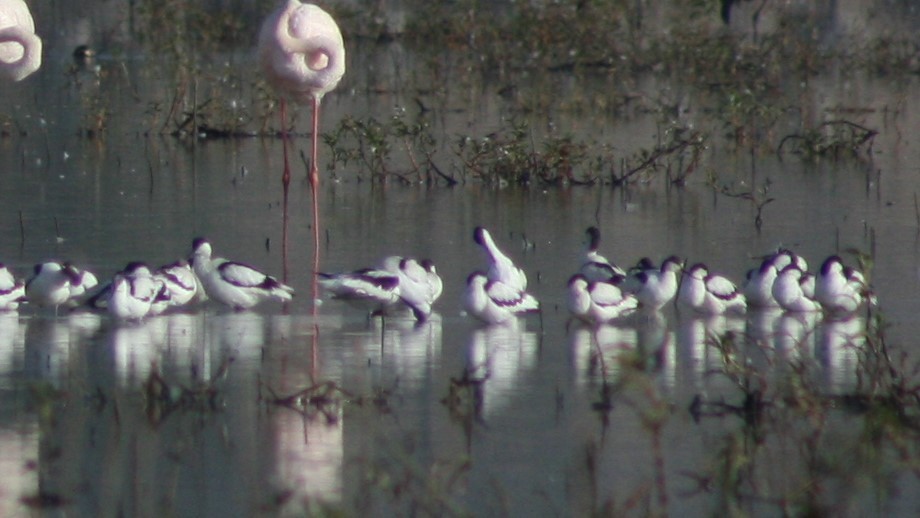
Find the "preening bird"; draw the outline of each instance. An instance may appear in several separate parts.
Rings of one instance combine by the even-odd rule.
[[[193,242],[193,254],[189,261],[202,286],[209,298],[238,310],[248,309],[263,301],[272,298],[283,302],[293,299],[294,289],[246,264],[212,256],[211,244],[203,238],[196,238]]]
[[[39,69],[41,65],[42,41],[35,33],[34,22],[27,5],[21,0],[1,0],[0,5],[0,73],[13,81],[20,81]]]
[[[322,98],[338,84],[345,72],[345,52],[343,38],[335,21],[326,11],[315,5],[294,0],[283,0],[277,9],[268,16],[261,26],[258,42],[258,60],[264,76],[281,97],[282,131],[286,133],[286,100],[298,103],[312,102],[312,155],[310,181],[314,191],[318,183],[317,148],[319,110]]]
[[[498,281],[516,290],[523,291],[527,289],[527,278],[525,273],[512,262],[497,246],[488,231],[482,227],[476,227],[474,230],[474,241],[483,248],[487,255],[489,260],[489,267],[486,274],[488,279],[494,281]]]
[[[414,259],[397,256],[391,256],[384,259],[382,263],[382,268],[387,271],[396,274],[399,280],[399,296],[401,301],[409,307],[418,321],[426,321],[431,314],[433,303],[439,298],[443,287],[442,281],[432,261],[428,260],[418,261]]]
[[[400,302],[400,278],[396,273],[381,269],[369,268],[365,268],[343,273],[318,273],[318,283],[336,299],[344,301],[371,314],[385,314],[388,309]]]
[[[588,241],[580,272],[588,281],[609,280],[619,276],[625,277],[626,273],[623,269],[612,263],[605,257],[598,252],[600,240],[600,231],[597,227],[591,226],[586,231]]]

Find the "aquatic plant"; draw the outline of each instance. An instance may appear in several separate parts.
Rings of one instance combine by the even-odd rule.
[[[866,158],[871,157],[874,138],[878,135],[878,131],[848,120],[832,120],[823,122],[812,129],[800,133],[787,135],[780,142],[776,152],[781,153],[788,151],[800,155],[805,159],[814,161],[826,157],[836,160],[848,157],[857,158],[861,157]]]

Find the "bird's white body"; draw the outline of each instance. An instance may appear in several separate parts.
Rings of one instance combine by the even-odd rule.
[[[258,59],[265,77],[280,94],[295,102],[304,103],[315,99],[317,102],[337,85],[345,73],[345,51],[342,35],[334,19],[320,7],[297,0],[283,0],[277,9],[268,16],[261,27],[258,43]]]
[[[474,231],[474,241],[482,247],[488,256],[489,262],[489,267],[486,275],[489,280],[497,281],[511,288],[522,292],[526,290],[527,286],[527,277],[523,270],[517,267],[512,260],[505,255],[497,246],[488,231],[482,227],[477,227]]]
[[[109,313],[118,320],[141,320],[150,313],[160,286],[155,280],[149,268],[141,263],[131,263],[122,271],[115,275],[108,290],[106,306]]]
[[[167,311],[172,306],[171,301],[171,294],[162,277],[155,273],[150,274],[154,284],[154,296],[148,312],[148,316],[153,316],[160,315]]]
[[[701,314],[714,315],[728,313],[743,314],[746,310],[747,304],[744,296],[735,284],[724,276],[710,273],[705,264],[698,263],[685,272],[678,291],[677,298],[678,304]]]
[[[870,297],[869,288],[862,273],[852,268],[844,266],[840,257],[836,256],[830,256],[825,260],[817,276],[815,286],[815,298],[827,312],[834,314],[844,314],[853,313],[863,305]]]
[[[781,249],[764,258],[759,267],[748,272],[746,281],[743,286],[742,290],[748,305],[752,307],[780,307],[772,293],[773,285],[778,273],[788,265],[793,264],[803,272],[808,272],[807,262],[800,256],[787,249]]]
[[[91,272],[87,270],[82,270],[75,267],[71,267],[77,272],[77,277],[78,281],[70,285],[70,299],[76,301],[84,300],[88,293],[91,293],[99,284],[98,278]]]
[[[805,312],[820,311],[821,307],[814,297],[815,283],[815,277],[803,271],[794,264],[790,262],[778,274],[773,284],[772,295],[777,304],[786,311],[795,312]]]
[[[0,73],[13,81],[20,81],[40,68],[42,49],[42,41],[35,33],[34,21],[26,3],[21,0],[1,0],[0,5]]]
[[[678,275],[682,267],[682,262],[677,257],[671,256],[666,259],[658,269],[641,269],[630,276],[625,285],[626,289],[635,295],[644,310],[657,311],[673,299],[677,293],[679,280]]]
[[[168,307],[181,307],[201,299],[203,294],[197,276],[188,261],[181,260],[174,263],[162,266],[155,271],[154,276],[162,282],[168,296]]]
[[[267,299],[275,299],[281,301],[292,300],[294,289],[248,265],[218,257],[213,257],[210,243],[198,237],[193,244],[193,254],[190,262],[205,292],[209,298],[238,310],[248,309]]]
[[[18,309],[20,303],[25,297],[25,286],[22,281],[18,281],[9,269],[4,265],[0,263],[0,311],[13,311]]]
[[[623,269],[612,263],[605,257],[598,252],[600,237],[600,232],[598,228],[591,226],[586,231],[588,242],[584,255],[580,273],[585,277],[588,282],[599,281],[608,281],[615,278],[621,277],[625,277],[626,273]]]
[[[474,272],[468,277],[465,301],[465,305],[470,314],[482,321],[489,324],[501,324],[512,320],[523,313],[539,311],[539,302],[531,295],[497,280],[490,280],[484,272]]]
[[[382,263],[381,268],[397,276],[399,280],[399,297],[412,311],[417,320],[424,321],[431,315],[433,303],[439,298],[443,288],[443,283],[433,263],[427,260],[419,261],[414,259],[397,256],[389,256]]]
[[[327,273],[319,273],[319,284],[335,298],[372,313],[384,313],[391,307],[400,303],[400,279],[397,273],[381,269],[365,268],[351,272],[331,274]]]
[[[28,301],[35,306],[56,308],[70,301],[73,293],[81,293],[86,290],[81,288],[84,276],[81,272],[70,264],[53,261],[35,264],[33,276],[25,284],[25,291]]]
[[[600,324],[621,318],[633,313],[638,306],[638,300],[632,295],[624,292],[617,286],[611,282],[605,281],[589,281],[584,274],[576,274],[569,279],[568,286],[568,307],[573,316],[593,324]]]

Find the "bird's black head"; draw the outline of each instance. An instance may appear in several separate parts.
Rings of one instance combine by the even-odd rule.
[[[203,244],[208,242],[206,238],[202,237],[197,237],[193,239],[192,245],[192,249],[193,251],[197,249]]]
[[[586,231],[589,241],[590,249],[596,250],[599,245],[600,239],[600,230],[595,226],[590,226]]]
[[[474,229],[473,239],[475,243],[479,245],[483,246],[485,242],[485,236],[487,232],[483,227],[479,226]]]

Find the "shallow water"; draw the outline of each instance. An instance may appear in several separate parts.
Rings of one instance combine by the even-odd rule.
[[[585,227],[596,224],[603,229],[602,250],[621,264],[673,254],[703,262],[739,282],[761,255],[781,245],[796,249],[816,267],[828,255],[853,247],[874,253],[873,283],[888,323],[887,339],[915,356],[919,226],[916,215],[916,87],[868,79],[823,77],[800,87],[816,113],[835,106],[869,106],[864,122],[879,129],[872,159],[804,163],[796,157],[735,153],[715,145],[704,160],[717,177],[741,189],[771,182],[760,230],[751,203],[714,193],[700,172],[681,188],[656,180],[629,188],[597,187],[494,189],[471,182],[453,188],[361,182],[347,169],[321,181],[321,270],[352,270],[394,253],[433,259],[446,284],[435,319],[419,327],[406,318],[374,319],[334,300],[315,304],[310,283],[313,257],[309,187],[298,159],[288,207],[290,240],[286,261],[282,253],[281,140],[269,138],[184,141],[152,131],[154,106],[171,92],[173,78],[157,74],[160,63],[100,57],[101,75],[85,70],[68,77],[70,30],[48,36],[46,65],[38,75],[18,85],[2,84],[3,112],[23,131],[0,139],[0,259],[24,277],[37,261],[62,257],[107,277],[133,259],[161,265],[187,255],[194,236],[208,235],[218,254],[251,263],[292,283],[298,296],[285,308],[271,303],[237,314],[212,306],[123,326],[102,315],[46,313],[29,308],[0,318],[0,514],[161,514],[194,515],[289,514],[342,508],[347,514],[396,512],[536,515],[772,513],[779,509],[830,508],[844,515],[904,514],[917,507],[917,478],[881,439],[874,454],[862,449],[863,416],[843,406],[807,413],[773,400],[768,421],[751,421],[737,411],[744,382],[774,393],[794,393],[803,383],[828,396],[847,395],[861,385],[864,319],[828,323],[756,311],[744,319],[697,319],[668,308],[660,316],[592,330],[568,323],[563,286],[578,264]],[[463,279],[485,261],[471,239],[476,225],[485,225],[527,272],[545,311],[512,327],[484,327],[462,314]],[[412,96],[388,85],[398,74],[383,67],[353,74],[325,101],[324,126],[351,114],[385,116]],[[554,127],[612,142],[625,151],[654,141],[659,120],[638,114],[616,122],[603,112],[585,116],[562,110],[532,116],[535,128]],[[441,120],[445,143],[461,134],[484,133],[502,126],[504,102],[484,86],[450,89]],[[113,105],[104,134],[89,139],[80,130],[100,97]],[[410,66],[415,56],[399,48],[372,48],[363,54],[386,53],[392,62]],[[274,402],[315,386],[309,404],[294,410]],[[697,401],[725,402],[719,417],[698,412]],[[251,67],[251,55],[221,55],[233,69]],[[609,78],[581,78],[568,88],[603,88]],[[719,123],[692,109],[682,116],[703,127]],[[645,79],[649,90],[668,90],[662,79]],[[755,339],[715,343],[711,337],[743,336]],[[165,389],[172,398],[155,399],[153,389]],[[366,69],[358,51],[351,70]],[[306,152],[309,140],[300,136],[294,144]],[[568,77],[549,80],[562,89]],[[375,94],[362,85],[385,85]]]

